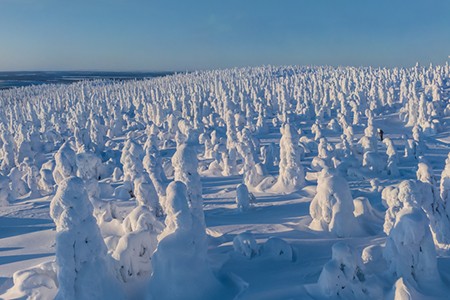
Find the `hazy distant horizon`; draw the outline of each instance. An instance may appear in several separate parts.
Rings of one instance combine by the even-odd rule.
[[[436,65],[444,65],[450,62],[449,58],[439,63],[427,62],[423,63],[419,61],[406,65],[373,65],[365,64],[367,65],[345,64],[277,64],[268,64],[246,65],[211,68],[204,68],[180,70],[150,70],[144,69],[140,70],[126,69],[122,70],[114,69],[66,69],[57,70],[59,69],[47,70],[44,69],[40,70],[28,70],[24,69],[14,70],[4,70],[0,69],[0,74],[5,73],[21,73],[19,72],[28,73],[65,73],[63,72],[72,73],[118,73],[116,74],[125,73],[171,73],[175,74],[177,73],[209,71],[242,68],[249,68],[269,66],[278,67],[300,66],[301,67],[321,67],[326,66],[333,67],[337,67],[374,68],[386,68],[390,69],[395,68],[413,68],[417,63],[421,66]]]
[[[4,71],[0,70],[0,90],[10,89],[16,87],[24,87],[33,85],[52,84],[69,84],[84,80],[106,79],[107,80],[140,80],[177,74],[188,72],[207,71],[208,69],[204,70],[167,71],[119,71],[97,70],[36,70]],[[378,68],[377,66],[349,66],[352,67],[368,67]],[[318,66],[320,65],[302,65],[305,67],[311,67]],[[405,68],[410,68],[416,66],[416,63],[410,66],[406,66]],[[399,66],[395,66],[387,68],[400,68]],[[294,66],[296,65],[284,65],[284,67]],[[347,66],[340,66],[330,66],[333,67],[348,67]],[[242,67],[233,67],[226,69],[240,68]],[[209,69],[213,71],[218,69]],[[424,66],[428,65],[420,64]]]
[[[122,72],[100,71],[8,71],[4,72],[0,71],[0,90],[10,89],[16,87],[22,87],[34,85],[51,84],[68,84],[84,80],[106,79],[107,80],[140,80],[170,75],[175,73],[173,72]]]

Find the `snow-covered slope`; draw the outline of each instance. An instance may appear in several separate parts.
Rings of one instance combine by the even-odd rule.
[[[450,292],[450,207],[448,193],[450,134],[450,67],[446,65],[403,69],[308,67],[260,67],[181,74],[141,81],[114,82],[88,81],[65,85],[47,85],[0,91],[0,294],[2,298],[63,299],[342,299],[435,299],[445,299]]]

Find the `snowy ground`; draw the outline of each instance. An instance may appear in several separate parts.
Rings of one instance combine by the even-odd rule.
[[[204,159],[199,146],[199,167],[203,189],[204,210],[208,236],[208,260],[214,271],[223,274],[233,274],[245,282],[246,288],[238,299],[312,299],[323,298],[315,292],[318,280],[324,266],[331,258],[331,248],[334,243],[343,241],[354,248],[357,254],[369,245],[383,245],[386,241],[386,235],[383,231],[384,213],[386,209],[382,204],[381,193],[382,188],[399,183],[406,179],[416,179],[417,160],[403,160],[405,137],[411,135],[411,128],[401,121],[397,111],[391,110],[376,114],[373,121],[374,128],[383,128],[385,136],[393,141],[400,159],[398,166],[400,175],[394,178],[376,173],[367,173],[369,178],[361,179],[347,178],[353,198],[367,197],[379,216],[378,220],[366,225],[369,233],[356,237],[339,238],[330,233],[311,230],[310,202],[316,194],[317,178],[318,174],[310,168],[311,162],[316,153],[306,154],[301,163],[306,173],[306,186],[296,192],[288,194],[255,191],[256,202],[249,210],[243,211],[238,210],[235,203],[236,186],[242,182],[242,175],[224,176],[212,176],[203,171],[212,159]],[[48,212],[53,195],[31,199],[27,195],[0,209],[0,295],[13,286],[12,277],[15,272],[55,259],[55,226]],[[293,260],[278,259],[271,256],[265,256],[263,250],[250,258],[234,251],[233,240],[239,233],[251,232],[260,247],[271,237],[283,239],[293,248]],[[438,180],[445,165],[445,161],[450,150],[450,118],[443,118],[441,122],[444,126],[437,134],[422,137],[427,147],[424,156],[434,170],[434,174]],[[445,294],[450,294],[450,254],[445,251],[438,251],[438,268],[443,284],[436,284],[435,291],[429,290],[429,286],[420,292],[432,297],[445,299]],[[269,133],[255,134],[262,146],[272,142],[279,142],[281,136],[279,128],[274,128],[268,119]],[[342,134],[325,128],[329,120],[325,120],[322,134],[332,143],[338,143]],[[132,200],[114,200],[123,216],[133,208],[136,201]],[[363,136],[368,118],[364,117],[359,125],[353,126],[355,142]],[[312,137],[311,129],[314,119],[297,125],[306,136]],[[177,149],[173,146],[162,150],[163,158],[170,158]],[[370,179],[378,179],[380,188],[376,190],[372,189]],[[378,153],[386,153],[386,146],[378,142]],[[393,287],[383,282],[383,290],[388,291]],[[278,176],[278,167],[270,171],[270,175]],[[124,141],[125,136],[115,137],[116,142]],[[140,129],[135,136],[145,134],[145,130]],[[111,178],[105,178],[100,182],[110,182]],[[118,186],[123,182],[119,181],[112,185]]]
[[[247,212],[242,213],[237,211],[235,201],[235,188],[242,180],[241,175],[228,177],[202,177],[205,216],[208,228],[213,237],[210,249],[211,261],[217,268],[222,267],[224,271],[236,274],[250,285],[242,299],[305,299],[309,297],[303,285],[316,283],[324,264],[331,258],[331,246],[338,241],[344,240],[360,251],[368,245],[384,243],[385,237],[383,233],[368,237],[339,239],[320,232],[311,231],[308,226],[311,220],[309,213],[309,204],[315,193],[315,181],[309,181],[307,186],[301,192],[288,195],[278,195],[255,193],[257,204]],[[49,204],[52,197],[45,197],[38,199],[24,199],[8,207],[2,209],[0,223],[2,230],[0,234],[0,276],[2,283],[1,292],[12,285],[11,278],[14,272],[54,259],[55,247],[55,227],[49,215]],[[259,243],[264,243],[269,237],[279,237],[290,243],[294,251],[294,261],[275,261],[268,258],[258,257],[251,259],[237,255],[233,251],[232,241],[235,236],[243,232],[251,232]],[[450,148],[450,130],[427,140],[428,150],[427,155],[438,177],[442,169]],[[401,146],[401,135],[407,131],[396,114],[376,117],[375,124],[386,128],[384,133]],[[370,183],[366,180],[350,182],[353,198],[363,195],[368,197],[374,207],[382,211],[381,194],[370,192]],[[391,180],[381,180],[380,185],[385,186],[396,183],[403,179],[415,177],[415,165],[406,164],[400,165],[402,177]],[[439,258],[439,268],[442,276],[450,282],[450,256],[442,254]],[[274,132],[269,140],[279,139],[279,134]],[[310,162],[306,159],[305,166]],[[398,146],[400,154],[402,149]]]

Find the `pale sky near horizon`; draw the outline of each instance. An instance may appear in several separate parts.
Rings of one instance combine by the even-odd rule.
[[[122,71],[149,71],[209,69],[240,66],[271,65],[338,65],[411,66],[416,62],[442,64],[449,60],[450,50],[450,0],[412,0],[408,1],[392,0],[286,0],[282,1],[252,0],[200,0],[196,1],[180,0],[89,0],[0,0],[0,71],[23,70],[91,70]]]

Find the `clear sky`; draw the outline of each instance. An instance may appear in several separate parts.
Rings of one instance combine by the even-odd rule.
[[[159,0],[0,0],[0,70],[85,70],[150,71],[206,69],[269,64],[330,65],[412,66],[416,62],[442,64],[449,60],[450,50],[450,0],[250,0]]]

